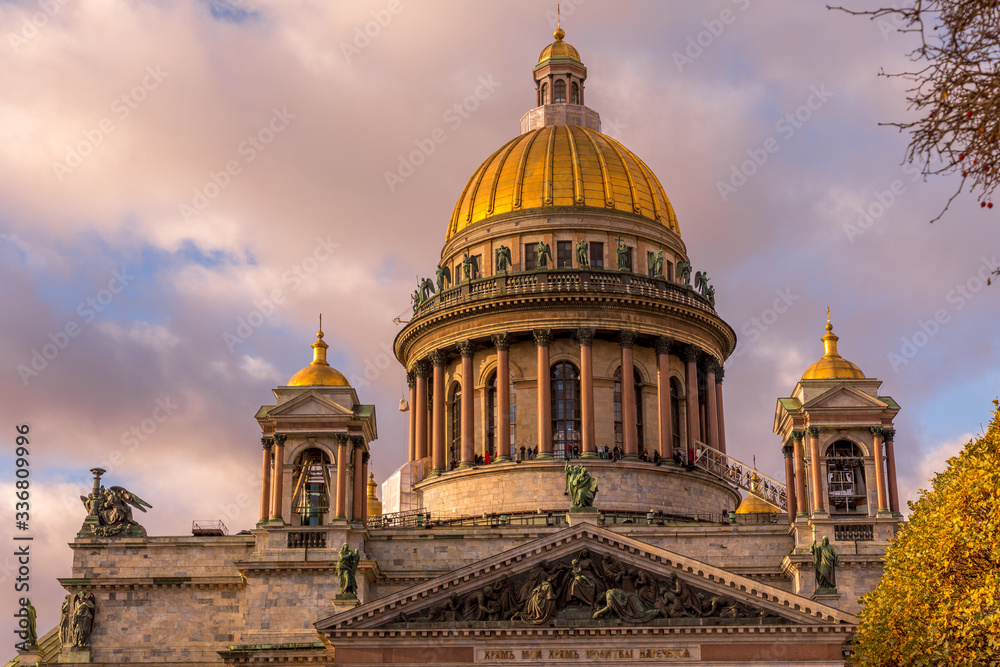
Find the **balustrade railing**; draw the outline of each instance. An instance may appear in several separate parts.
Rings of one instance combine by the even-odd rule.
[[[788,512],[786,490],[784,484],[731,457],[703,444],[699,443],[700,454],[694,462],[695,466],[740,488],[782,510]]]

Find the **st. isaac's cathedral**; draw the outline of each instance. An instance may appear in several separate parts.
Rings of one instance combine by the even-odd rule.
[[[254,530],[231,536],[208,524],[183,537],[147,536],[130,514],[139,499],[117,487],[103,489],[98,468],[85,522],[72,545],[74,556],[61,623],[16,660],[21,664],[427,665],[471,664],[844,665],[861,595],[877,585],[886,548],[901,524],[895,473],[892,422],[900,406],[856,365],[841,357],[829,318],[820,357],[776,404],[774,424],[785,458],[784,479],[773,479],[727,456],[723,387],[724,363],[737,344],[734,331],[715,311],[714,287],[692,267],[673,207],[657,177],[635,153],[602,132],[599,114],[586,105],[587,67],[559,28],[532,71],[537,104],[520,119],[520,133],[485,159],[456,193],[435,278],[425,280],[412,296],[414,313],[393,344],[408,379],[409,442],[371,445],[377,438],[376,411],[327,360],[322,330],[313,344],[313,361],[274,391],[274,401],[255,413],[262,432],[260,518]],[[375,498],[368,459],[391,447],[406,447],[408,461],[383,484],[383,509]]]

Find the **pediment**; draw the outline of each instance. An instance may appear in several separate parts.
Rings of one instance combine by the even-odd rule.
[[[853,615],[693,559],[590,524],[581,524],[459,569],[400,592],[319,621],[314,625],[321,633],[337,636],[357,630],[428,631],[443,628],[517,628],[649,626],[854,625],[858,621]]]
[[[324,395],[310,391],[304,393],[269,411],[268,416],[272,418],[312,416],[333,417],[353,417],[354,411],[352,407],[346,407]]]
[[[845,384],[841,384],[812,399],[802,406],[805,410],[828,409],[842,409],[846,408],[883,410],[889,407],[886,403],[854,387]]]

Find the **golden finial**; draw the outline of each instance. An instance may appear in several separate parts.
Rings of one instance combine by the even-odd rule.
[[[827,316],[827,320],[826,329],[828,332],[832,332],[832,326],[830,318],[830,308],[828,305],[826,308]]]
[[[827,310],[827,323],[825,328],[827,332],[822,338],[824,345],[824,354],[823,358],[829,359],[840,358],[837,348],[837,341],[840,339],[834,334],[830,318],[830,309],[828,305]]]
[[[561,8],[559,3],[557,3],[557,28],[554,32],[554,36],[557,41],[560,41],[564,38],[565,34],[561,27]]]
[[[319,317],[319,329],[317,334],[317,338],[322,338],[324,334],[323,335],[322,326],[322,315],[320,312]]]
[[[314,358],[310,365],[329,366],[329,364],[326,359],[326,354],[328,346],[323,339],[324,333],[322,330],[322,316],[320,313],[319,320],[319,330],[316,335],[317,341],[312,346],[314,353]]]

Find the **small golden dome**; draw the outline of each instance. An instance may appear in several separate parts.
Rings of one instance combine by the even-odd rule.
[[[780,509],[751,493],[744,498],[734,513],[738,514],[763,513],[780,513]],[[760,479],[755,470],[750,479],[750,487],[752,491],[759,493]]]
[[[839,339],[833,332],[829,317],[829,307],[827,311],[828,317],[826,328],[827,333],[822,338],[824,345],[824,354],[822,358],[810,366],[802,376],[802,380],[829,379],[865,379],[865,375],[858,366],[840,356],[837,349],[837,343]]]
[[[578,126],[554,125],[528,131],[511,140],[483,162],[468,181],[452,213],[446,241],[469,226],[490,217],[528,209],[560,207],[587,207],[619,211],[641,216],[663,225],[680,235],[675,213],[657,177],[638,157],[614,139],[597,131]]]
[[[375,495],[377,485],[374,479],[374,473],[369,473],[369,480],[367,483],[368,488],[367,503],[367,516],[376,516],[382,514],[382,504]]]
[[[331,367],[326,360],[326,353],[328,346],[323,339],[323,330],[317,331],[317,340],[312,346],[314,354],[314,359],[310,364],[299,371],[288,381],[287,386],[349,386],[349,382],[342,373]]]
[[[539,57],[539,64],[550,59],[570,59],[582,64],[579,53],[575,47],[563,41],[565,34],[561,28],[557,28],[554,34],[556,41],[544,48]]]

